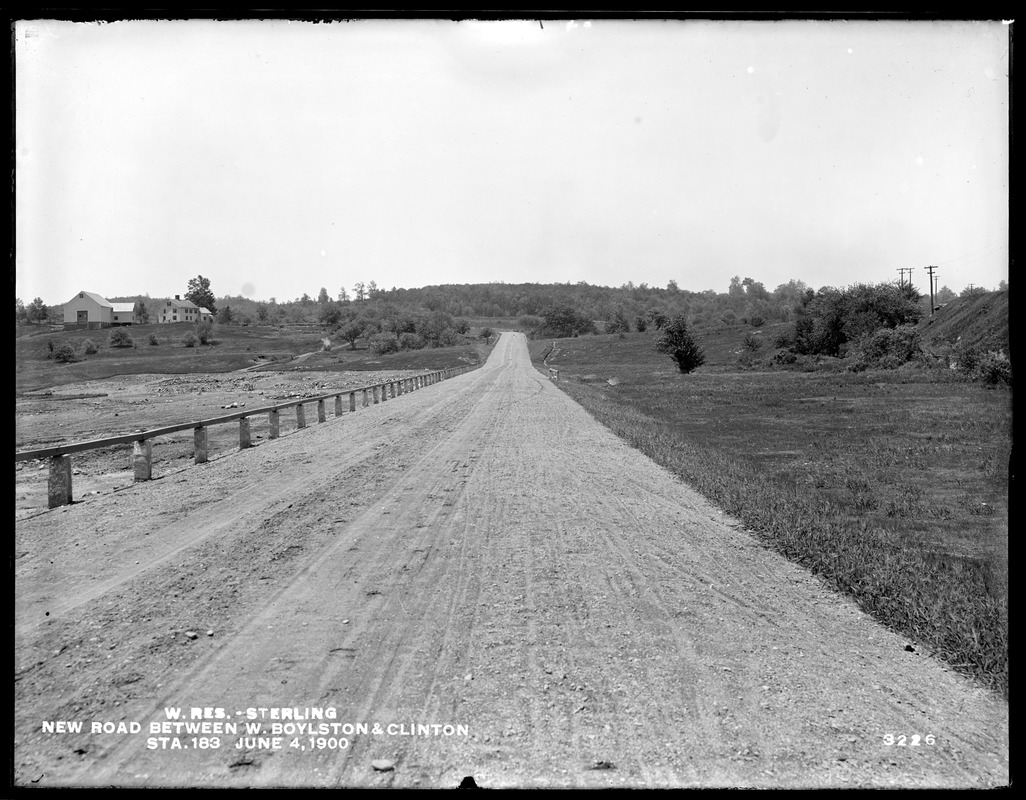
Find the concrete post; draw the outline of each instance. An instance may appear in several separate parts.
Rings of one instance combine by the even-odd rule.
[[[373,397],[373,403],[378,405],[379,401],[379,386],[372,387]]]
[[[252,446],[250,421],[248,417],[243,417],[239,419],[239,427],[240,449],[245,449]]]
[[[50,459],[48,486],[48,507],[53,508],[72,503],[72,484],[71,461],[70,455],[57,455]]]
[[[368,393],[368,389],[362,389],[362,406],[367,407],[370,403],[369,395]]]
[[[334,413],[335,417],[341,416],[343,412],[342,401],[341,395],[336,395],[334,399]]]
[[[351,413],[356,411],[356,392],[349,392],[349,409]]]
[[[305,412],[304,406],[301,403],[296,405],[297,428],[301,429],[306,427]]]
[[[194,463],[198,464],[207,462],[208,458],[208,435],[206,427],[201,426],[194,429]]]
[[[278,439],[280,432],[279,410],[275,409],[270,411],[269,412],[269,439]]]
[[[322,423],[326,422],[326,417],[325,402],[323,398],[317,401],[317,410],[318,422]]]
[[[388,398],[388,384],[381,384],[381,401],[386,402]]]
[[[134,480],[138,482],[152,479],[152,443],[148,440],[139,440],[134,443],[133,450],[133,460]]]

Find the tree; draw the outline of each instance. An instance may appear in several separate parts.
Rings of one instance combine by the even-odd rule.
[[[366,297],[366,293],[365,284],[361,281],[354,284],[354,293],[356,301],[363,301]]]
[[[318,297],[318,303],[323,305],[329,302],[329,296],[326,288],[322,287],[319,292]]]
[[[36,297],[28,307],[26,313],[28,321],[33,322],[45,322],[48,317],[49,311],[47,307],[40,297]]]
[[[234,316],[228,304],[226,304],[217,314],[217,321],[221,324],[231,324],[233,320]]]
[[[686,374],[692,371],[705,362],[704,353],[696,341],[691,332],[684,315],[678,315],[667,324],[657,341],[656,347],[659,352],[669,354],[677,365],[680,372]]]
[[[350,344],[352,350],[356,350],[356,342],[364,333],[366,325],[362,319],[356,318],[346,321],[339,330],[335,333]]]
[[[258,302],[256,308],[257,319],[261,322],[267,323],[268,318],[268,305],[263,302]]]
[[[188,282],[188,290],[186,293],[185,298],[193,303],[200,308],[205,308],[213,314],[217,312],[214,296],[210,289],[210,280],[199,274],[196,278],[192,279]]]
[[[136,301],[133,311],[133,315],[141,324],[145,324],[149,322],[149,311],[144,301]]]
[[[344,286],[342,286],[339,291],[338,298],[338,302],[345,303],[349,301],[348,295]]]

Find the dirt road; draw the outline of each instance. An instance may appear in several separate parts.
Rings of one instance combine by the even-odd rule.
[[[886,631],[804,572],[764,549],[688,487],[602,428],[530,364],[522,336],[506,333],[482,369],[194,468],[18,523],[16,533],[15,774],[18,785],[455,787],[468,775],[480,786],[996,786],[1008,781],[1007,706]],[[59,732],[66,721],[83,723],[81,732]],[[176,708],[197,727],[175,726]]]

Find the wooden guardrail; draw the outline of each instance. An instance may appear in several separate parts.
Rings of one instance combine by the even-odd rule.
[[[361,395],[360,407],[378,404],[466,372],[476,367],[464,366],[445,369],[358,388],[304,398],[197,421],[183,423],[106,438],[45,448],[15,452],[15,462],[49,458],[48,507],[55,508],[72,502],[72,485],[71,454],[121,444],[133,444],[134,481],[152,480],[152,439],[184,430],[194,429],[194,460],[197,464],[207,462],[207,429],[211,426],[239,421],[239,449],[252,447],[249,417],[267,413],[270,427],[269,440],[280,436],[280,411],[295,407],[297,430],[307,427],[304,405],[316,403],[318,423],[327,421],[325,401],[334,398],[334,417],[343,415],[343,396],[348,394],[348,411],[355,412],[358,406],[357,395]]]

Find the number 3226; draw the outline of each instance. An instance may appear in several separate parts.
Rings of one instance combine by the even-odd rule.
[[[908,736],[903,734],[896,736],[889,733],[884,735],[884,744],[888,746],[919,746],[922,744],[931,745],[935,745],[935,738],[931,733],[924,737],[918,734]]]

